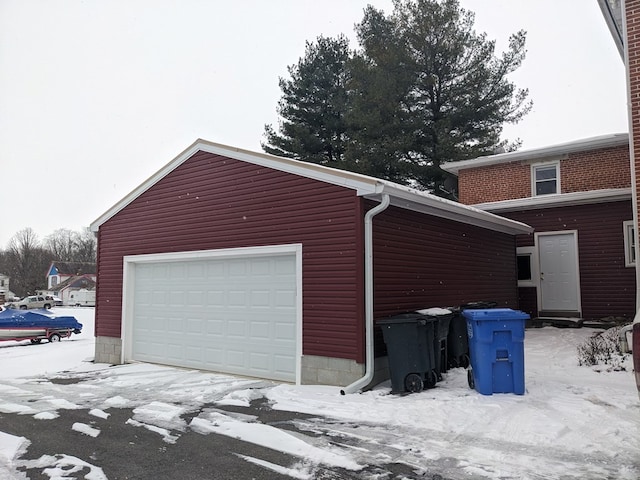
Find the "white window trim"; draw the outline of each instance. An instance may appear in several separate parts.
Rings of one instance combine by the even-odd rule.
[[[632,256],[631,251],[633,244],[630,240],[631,240],[631,232],[633,232],[634,224],[633,220],[623,222],[624,251],[625,261],[625,267],[636,267],[636,261],[632,260]],[[637,258],[637,251],[636,253],[636,260]]]
[[[518,287],[537,287],[538,283],[537,282],[539,275],[538,271],[539,271],[538,265],[537,250],[536,246],[528,246],[524,247],[517,247],[517,256],[524,255],[530,256],[531,278],[530,280],[518,280]]]
[[[545,167],[556,166],[556,195],[561,193],[560,166],[560,161],[552,161],[550,162],[545,162],[535,163],[531,165],[530,175],[531,179],[531,197],[544,197],[549,196],[555,194],[536,195],[536,169],[539,167]]]

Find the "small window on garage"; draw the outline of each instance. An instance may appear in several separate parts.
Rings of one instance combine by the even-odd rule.
[[[532,185],[533,195],[537,196],[561,193],[560,192],[560,186],[559,165],[558,161],[553,163],[549,163],[532,165]]]
[[[518,287],[531,287],[536,286],[535,280],[536,276],[535,255],[534,256],[535,248],[533,247],[519,247],[517,250],[517,269]]]
[[[624,239],[625,255],[625,266],[630,267],[634,267],[636,263],[636,239],[635,230],[634,226],[633,221],[624,221],[623,224]]]

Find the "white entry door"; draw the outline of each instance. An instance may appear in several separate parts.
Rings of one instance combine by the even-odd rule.
[[[577,248],[577,236],[575,232],[547,234],[540,234],[538,238],[540,267],[540,294],[541,306],[540,310],[544,311],[565,312],[579,312],[580,308],[578,263]]]

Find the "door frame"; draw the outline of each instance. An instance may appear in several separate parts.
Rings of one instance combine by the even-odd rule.
[[[578,239],[578,230],[563,230],[557,231],[534,232],[534,241],[535,249],[534,253],[537,270],[536,284],[538,313],[538,316],[543,316],[541,312],[546,312],[543,308],[542,289],[540,274],[541,263],[540,256],[540,237],[555,235],[573,235],[575,248],[575,271],[577,303],[577,309],[575,313],[577,313],[579,317],[582,313],[581,298],[580,277]],[[574,311],[567,311],[568,313]]]
[[[208,250],[186,251],[148,254],[130,255],[123,256],[122,300],[121,321],[121,338],[122,344],[120,360],[122,364],[132,361],[133,347],[132,343],[133,329],[136,266],[140,264],[159,263],[215,259],[228,259],[246,257],[259,257],[279,255],[295,255],[296,263],[296,341],[295,378],[296,384],[301,384],[301,371],[303,330],[302,269],[302,244],[284,244],[280,245],[230,248]]]

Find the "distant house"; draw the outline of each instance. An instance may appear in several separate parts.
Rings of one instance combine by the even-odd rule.
[[[75,291],[76,292],[80,290],[95,290],[96,283],[95,278],[95,274],[86,274],[68,278],[63,282],[50,289],[51,293],[59,297],[62,301],[63,305],[74,305],[77,303],[71,298]]]
[[[53,261],[51,264],[47,272],[47,286],[48,290],[54,292],[59,290],[58,285],[74,277],[82,276],[91,279],[94,283],[96,280],[96,263],[76,262]]]
[[[0,273],[0,305],[5,302],[11,300],[16,295],[10,291],[10,280],[9,276]]]
[[[534,234],[517,235],[519,307],[534,316],[599,318],[611,316],[633,318],[635,311],[635,245],[628,134],[616,134],[597,137],[536,149],[493,155],[464,161],[444,163],[442,168],[458,176],[460,202],[534,227]]]

